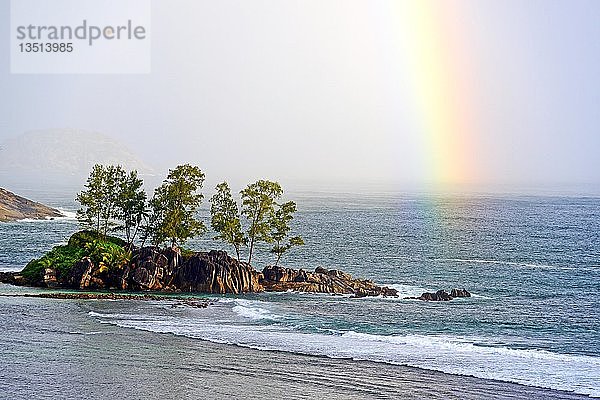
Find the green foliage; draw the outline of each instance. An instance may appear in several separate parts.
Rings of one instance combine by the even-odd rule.
[[[111,231],[118,230],[118,223],[115,221],[119,215],[117,214],[120,192],[120,188],[125,179],[126,174],[123,168],[119,165],[116,166],[110,165],[105,167],[104,166],[103,185],[101,189],[103,201],[103,205],[101,215],[103,221],[103,225],[101,228],[102,233],[106,236]]]
[[[68,242],[68,246],[83,248],[90,242],[97,240],[101,240],[107,242],[109,242],[121,247],[124,247],[128,244],[122,239],[117,237],[111,236],[105,236],[101,235],[94,231],[85,230],[74,233],[70,238]]]
[[[303,239],[299,236],[288,238],[291,228],[290,224],[293,219],[293,215],[296,211],[297,207],[293,201],[290,201],[277,206],[274,212],[271,214],[268,222],[270,227],[272,240],[275,243],[270,252],[276,255],[276,260],[275,264],[277,266],[283,254],[295,246],[304,245]]]
[[[200,192],[205,176],[198,167],[185,163],[170,171],[162,184],[156,188],[149,202],[143,189],[143,182],[135,171],[126,173],[121,166],[94,165],[84,188],[76,197],[82,206],[78,212],[78,220],[87,230],[72,236],[69,246],[85,249],[94,262],[101,263],[108,268],[121,266],[128,256],[122,248],[132,249],[135,238],[141,231],[142,247],[149,238],[156,247],[170,240],[172,246],[183,244],[186,240],[202,234],[206,231],[205,225],[196,216],[204,196]],[[270,251],[277,256],[275,266],[283,255],[293,247],[305,244],[299,236],[290,237],[290,224],[297,207],[294,202],[277,204],[284,192],[278,182],[260,180],[249,185],[241,191],[241,209],[236,203],[226,182],[217,185],[216,192],[211,199],[211,226],[217,234],[214,238],[232,245],[239,261],[241,247],[248,246],[248,263],[251,263],[255,246],[261,242],[273,244]],[[108,236],[109,231],[123,230],[126,241]]]
[[[22,272],[25,279],[31,282],[40,282],[43,278],[45,268],[53,268],[57,270],[57,278],[67,275],[73,266],[84,257],[90,257],[93,263],[107,269],[116,268],[120,268],[131,260],[131,252],[124,247],[128,244],[120,238],[108,236],[104,237],[96,232],[92,231],[81,231],[72,235],[67,245],[60,245],[55,247],[39,259],[33,260],[29,262]]]
[[[135,239],[142,221],[146,212],[146,202],[147,196],[143,189],[143,182],[138,176],[137,171],[132,171],[124,177],[118,184],[118,192],[116,204],[116,218],[123,223],[121,227],[124,230],[127,242],[130,248]]]
[[[242,200],[242,215],[248,220],[248,226],[247,235],[249,242],[249,252],[248,263],[251,263],[254,247],[256,243],[261,242],[272,243],[273,239],[271,235],[271,227],[269,223],[269,219],[275,210],[276,201],[284,193],[279,183],[265,180],[260,180],[248,186],[240,192]]]
[[[95,164],[87,180],[84,190],[77,195],[77,200],[82,206],[77,213],[78,220],[83,227],[94,230],[105,235],[117,226],[114,220],[118,217],[117,212],[120,194],[120,190],[126,178],[126,174],[121,166],[114,166],[112,165],[106,166]]]
[[[39,259],[33,260],[23,269],[22,274],[27,281],[34,282],[38,282],[42,280],[46,268],[53,268],[57,270],[57,277],[66,275],[74,265],[75,263],[85,256],[84,249],[67,245],[55,246],[52,250]]]
[[[181,245],[179,248],[181,255],[183,258],[187,258],[192,256],[197,253],[195,251],[185,247],[181,247]]]
[[[112,242],[99,239],[88,242],[84,246],[84,250],[85,256],[89,257],[95,265],[99,265],[101,268],[106,267],[110,269],[120,268],[131,260],[131,252],[121,246]]]
[[[82,206],[78,211],[77,216],[80,223],[83,227],[93,230],[105,236],[111,231],[124,230],[128,245],[133,244],[146,209],[146,195],[143,189],[143,182],[138,176],[137,171],[127,172],[120,166],[105,166],[96,164],[92,169],[83,191],[78,194],[77,200]]]
[[[218,234],[213,239],[218,239],[232,245],[236,251],[237,259],[240,260],[240,247],[247,244],[247,239],[242,231],[242,229],[238,207],[232,196],[231,191],[227,183],[223,182],[216,186],[216,192],[210,200],[211,204],[211,225],[213,229]]]
[[[148,239],[152,239],[152,244],[155,245],[161,244],[155,241],[154,236],[154,232],[157,226],[159,221],[162,217],[161,214],[162,214],[161,210],[153,205],[154,196],[149,202],[149,210],[143,215],[142,220],[140,225],[141,237],[140,236],[142,248]]]
[[[186,164],[181,165],[170,171],[167,177],[155,191],[150,203],[152,216],[148,219],[149,223],[146,229],[152,237],[154,244],[159,245],[170,239],[172,245],[181,244],[190,238],[203,234],[206,229],[203,223],[197,219],[196,215],[203,198],[203,194],[197,193],[202,187],[205,176],[198,167]]]
[[[79,222],[83,227],[100,232],[101,220],[103,214],[104,200],[104,196],[103,185],[105,177],[105,169],[101,164],[94,165],[85,185],[83,190],[78,194],[76,200],[83,206],[77,212],[77,218]]]

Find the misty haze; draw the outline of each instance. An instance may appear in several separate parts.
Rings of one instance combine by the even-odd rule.
[[[0,151],[0,399],[244,399],[361,400],[365,399],[582,400],[600,395],[600,0],[55,0],[0,0]],[[38,38],[36,27],[79,26],[84,20],[89,30],[85,40]],[[143,38],[109,38],[124,20],[144,33]],[[31,24],[35,42],[23,29]]]

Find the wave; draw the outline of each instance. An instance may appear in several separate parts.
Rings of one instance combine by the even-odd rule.
[[[17,221],[18,222],[25,222],[29,223],[34,222],[54,222],[58,221],[67,222],[77,222],[76,216],[76,212],[71,211],[61,208],[57,208],[63,216],[55,217],[47,217],[43,219],[24,218]]]
[[[410,285],[402,284],[388,284],[387,286],[398,291],[399,298],[410,297],[419,297],[422,293],[427,292],[435,292],[435,290],[428,288]]]
[[[58,209],[63,215],[63,217],[58,217],[65,220],[76,220],[77,218],[77,213],[73,211],[67,210],[63,208],[58,208]]]
[[[266,319],[271,320],[276,320],[282,317],[273,313],[269,310],[265,308],[255,305],[259,302],[254,302],[246,300],[240,299],[236,299],[234,302],[236,305],[232,307],[232,311],[238,315],[242,317],[254,320]]]
[[[435,258],[431,260],[438,261],[446,261],[461,262],[470,263],[489,264],[508,265],[522,267],[533,268],[548,269],[569,270],[573,270],[577,269],[576,267],[562,266],[551,265],[543,264],[539,264],[527,262],[516,262],[495,260],[479,259],[472,259],[450,258]]]
[[[319,333],[309,333],[278,324],[264,325],[255,325],[233,321],[215,321],[210,319],[161,317],[139,316],[132,318],[124,314],[101,314],[90,312],[91,316],[101,317],[103,322],[122,327],[161,333],[166,333],[219,343],[231,344],[255,349],[284,351],[302,354],[370,361],[411,366],[454,374],[472,376],[560,390],[567,390],[594,396],[600,396],[600,357],[556,353],[535,349],[516,349],[498,345],[486,338],[443,335],[382,335],[356,332],[351,330]],[[265,311],[247,310],[258,307],[238,304],[233,300],[233,312],[242,317],[250,319],[264,315]],[[245,307],[243,311],[235,307]]]
[[[166,319],[170,320],[176,318],[171,316],[155,316],[143,314],[133,314],[111,313],[101,313],[90,311],[88,313],[90,316],[107,320],[120,320],[145,321],[162,321]]]

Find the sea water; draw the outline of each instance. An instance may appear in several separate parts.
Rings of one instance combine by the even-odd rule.
[[[294,197],[299,207],[293,226],[307,244],[293,250],[281,260],[286,267],[313,269],[318,266],[345,271],[398,289],[401,298],[353,298],[320,294],[270,293],[235,296],[211,296],[213,304],[205,309],[186,309],[174,312],[171,305],[158,302],[98,302],[86,313],[89,319],[122,328],[164,333],[264,350],[276,350],[421,367],[427,369],[600,396],[600,224],[600,199],[571,197],[463,196],[444,197],[391,195],[330,195],[306,193]],[[38,257],[54,245],[65,242],[78,227],[72,217],[50,221],[0,224],[0,270],[20,270],[32,257]],[[456,288],[467,288],[474,296],[441,303],[402,299],[429,291]],[[187,247],[204,249],[224,247],[207,236],[190,242]],[[76,208],[71,199],[47,195],[47,202],[71,212]],[[259,269],[273,261],[266,248],[252,262]],[[208,221],[205,209],[201,215]]]

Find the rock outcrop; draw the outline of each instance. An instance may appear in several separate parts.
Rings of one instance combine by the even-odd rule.
[[[44,219],[64,216],[60,211],[17,195],[2,188],[0,188],[0,222],[14,221],[28,218],[33,219]]]
[[[237,260],[229,256],[223,251],[217,251],[213,250],[207,253],[196,253],[185,261],[178,269],[174,280],[175,286],[186,291],[190,291],[208,293],[231,293],[235,294],[244,293],[261,292],[264,290],[261,284],[262,274],[258,272],[248,264]]]
[[[0,272],[0,283],[4,283],[13,285],[18,286],[24,286],[28,284],[28,283],[20,273],[10,272]]]
[[[54,288],[58,287],[58,282],[56,276],[56,270],[52,268],[48,268],[46,269],[45,270],[43,280],[45,285],[50,288]]]
[[[397,290],[383,286],[379,286],[369,280],[355,279],[349,274],[338,270],[328,270],[321,267],[317,267],[314,272],[307,271],[303,269],[296,270],[277,266],[267,266],[262,270],[263,279],[261,282],[266,291],[287,291],[289,290],[303,292],[341,294],[351,294],[357,297],[376,296],[393,297],[397,297]]]
[[[156,247],[144,247],[134,250],[129,261],[119,267],[108,267],[101,263],[96,264],[90,257],[84,257],[78,261],[66,272],[55,269],[50,265],[39,271],[39,275],[30,276],[25,283],[34,286],[88,290],[121,290],[167,292],[193,292],[223,294],[227,293],[236,294],[269,291],[290,291],[339,294],[349,294],[355,297],[376,296],[397,296],[396,290],[383,286],[379,286],[369,280],[355,279],[351,275],[338,270],[329,270],[319,267],[314,271],[298,270],[276,266],[267,266],[261,274],[249,264],[233,258],[223,251],[198,252],[183,257],[178,248],[161,249]],[[17,276],[22,277],[14,273],[0,273],[0,282],[17,284]]]
[[[452,289],[450,293],[445,290],[439,290],[434,293],[429,292],[425,292],[420,295],[422,296],[416,297],[406,297],[406,299],[414,299],[426,301],[449,301],[455,298],[464,297],[471,297],[471,294],[465,289]]]
[[[51,280],[47,277],[53,277],[52,287],[58,286],[85,290],[108,289],[143,291],[225,293],[237,294],[242,293],[260,292],[264,290],[261,284],[262,275],[249,265],[232,258],[223,251],[200,252],[184,258],[178,249],[161,249],[154,247],[145,247],[134,251],[130,262],[120,268],[104,268],[94,264],[90,258],[86,257],[77,262],[63,280],[56,284],[56,272],[49,268],[45,270],[44,282],[48,287]]]

